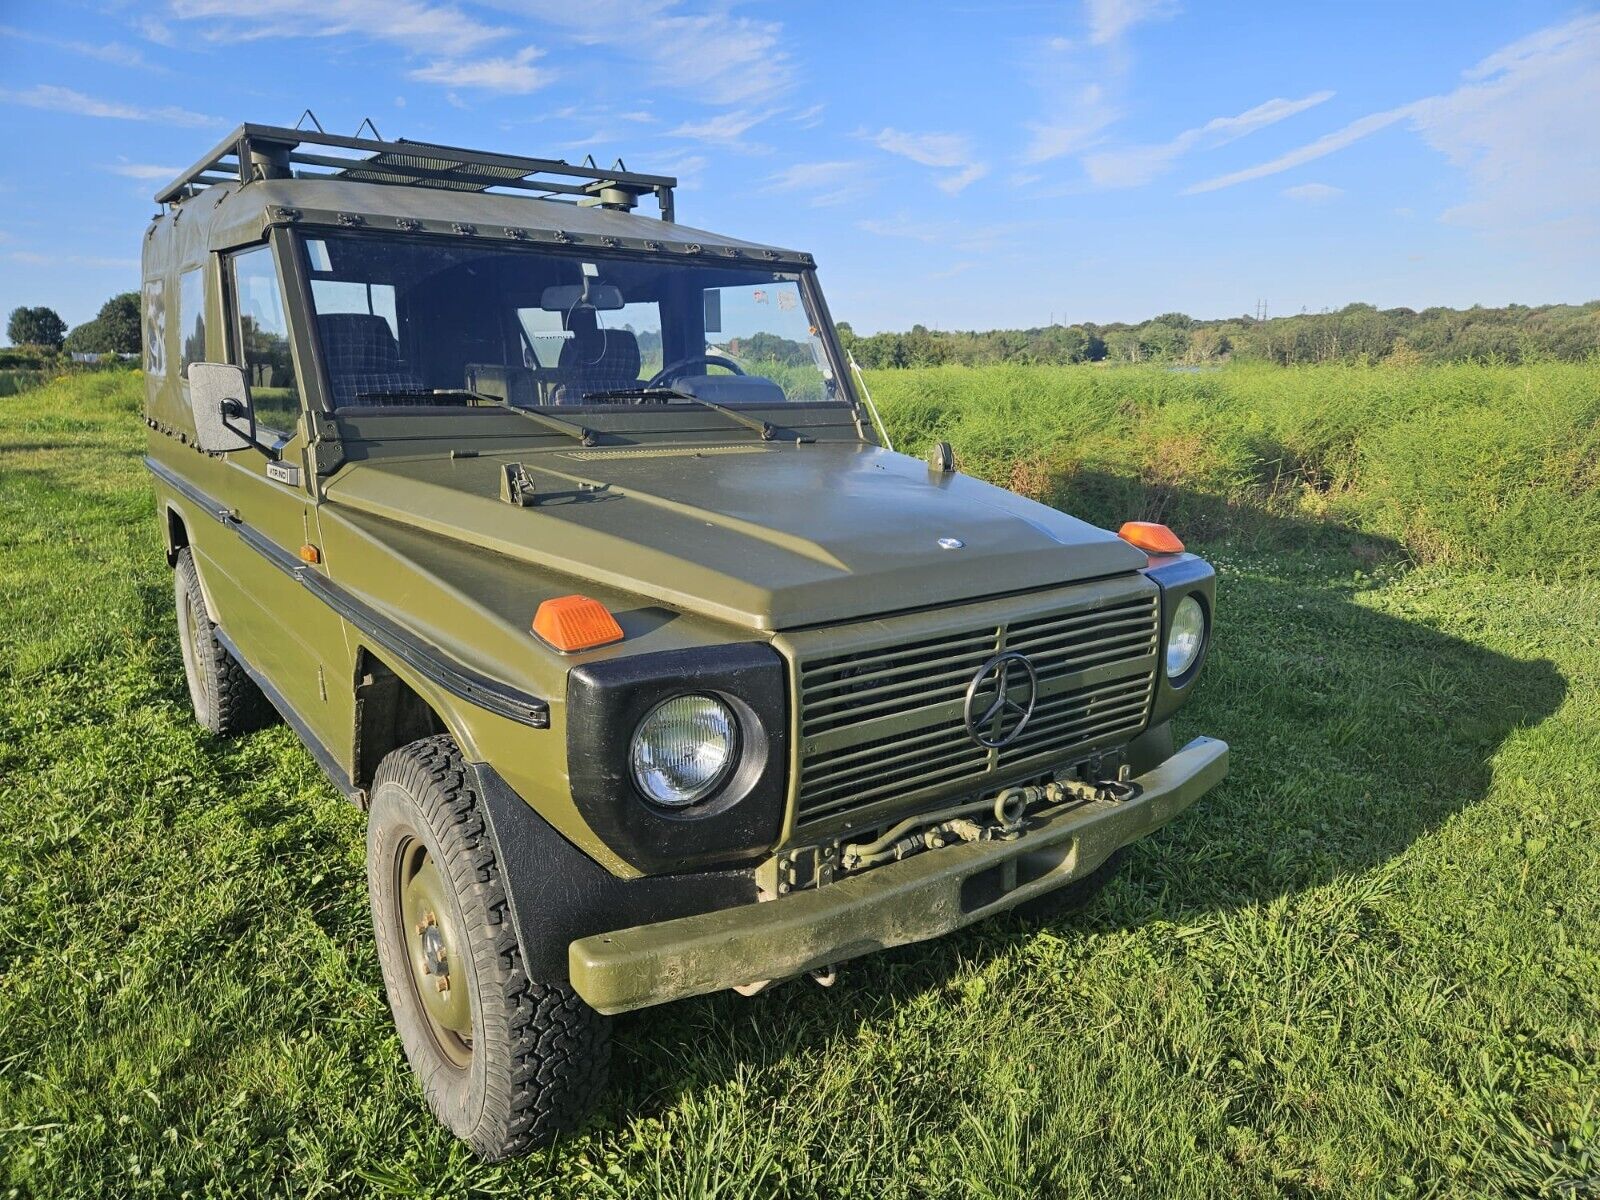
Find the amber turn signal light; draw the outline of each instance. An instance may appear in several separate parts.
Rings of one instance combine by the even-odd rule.
[[[1128,521],[1119,528],[1118,536],[1150,554],[1176,554],[1185,551],[1184,543],[1164,524],[1142,521]]]
[[[568,653],[604,645],[623,639],[624,633],[611,613],[597,600],[579,595],[570,595],[547,600],[541,603],[532,622],[532,631],[555,648]]]
[[[315,565],[321,562],[320,550],[314,545],[307,542],[299,548],[299,557],[304,563]]]

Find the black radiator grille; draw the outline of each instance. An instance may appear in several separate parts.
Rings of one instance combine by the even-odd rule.
[[[902,795],[911,803],[919,791],[968,780],[981,787],[985,776],[1039,756],[1066,757],[1079,750],[1130,738],[1147,720],[1155,679],[1158,603],[1153,589],[1091,607],[1064,604],[1056,610],[914,640],[895,642],[804,662],[799,673],[802,726],[798,817],[800,824],[831,818]],[[1027,727],[1016,741],[994,752],[976,744],[966,734],[962,715],[966,691],[978,668],[1002,649],[1024,653],[1034,665],[1039,685],[1037,705]]]

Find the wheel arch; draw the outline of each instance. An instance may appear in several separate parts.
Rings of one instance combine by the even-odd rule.
[[[207,617],[213,624],[221,625],[219,613],[200,560],[200,556],[190,537],[188,519],[175,501],[167,500],[163,506],[165,517],[163,525],[166,542],[166,557],[169,567],[176,568],[180,553],[185,549],[189,551],[204,603]]]
[[[437,689],[402,666],[398,669],[371,647],[361,643],[356,647],[353,676],[355,701],[352,736],[351,779],[356,788],[369,792],[379,764],[389,753],[412,742],[438,734],[450,734],[463,755],[474,759],[476,745],[451,705],[444,702]]]

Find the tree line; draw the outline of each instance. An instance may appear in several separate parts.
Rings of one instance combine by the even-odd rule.
[[[94,319],[69,329],[65,321],[53,310],[44,306],[15,308],[8,316],[7,336],[13,347],[31,346],[53,351],[102,354],[113,353],[137,355],[141,349],[140,303],[138,293],[130,291],[116,295],[104,303]]]
[[[858,336],[847,322],[837,326],[843,343],[864,368],[1097,362],[1202,365],[1238,359],[1290,365],[1334,361],[1380,361],[1415,362],[1581,360],[1600,353],[1600,300],[1581,305],[1563,305],[1409,309],[1353,304],[1334,312],[1300,314],[1262,320],[1249,316],[1200,321],[1181,313],[1165,313],[1140,323],[1054,325],[1021,330],[939,331],[915,324],[910,331]],[[94,319],[71,328],[49,307],[19,307],[10,313],[6,332],[11,343],[69,352],[138,354],[141,339],[139,294],[129,291],[109,298]],[[768,356],[788,362],[788,355],[774,352]],[[762,346],[776,352],[790,347]]]
[[[857,336],[847,322],[838,326],[842,342],[864,368],[994,364],[1147,363],[1200,366],[1238,359],[1290,365],[1337,361],[1419,362],[1581,360],[1600,353],[1600,300],[1581,305],[1563,305],[1409,309],[1353,304],[1337,311],[1261,319],[1249,316],[1201,321],[1173,311],[1139,323],[1053,325],[1023,330],[936,331],[917,324],[909,331]]]

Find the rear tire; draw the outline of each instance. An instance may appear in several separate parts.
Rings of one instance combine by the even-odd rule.
[[[440,734],[404,746],[384,758],[374,777],[368,829],[368,880],[375,935],[388,998],[405,1053],[435,1117],[487,1161],[512,1157],[581,1123],[605,1086],[609,1053],[609,1025],[565,983],[528,980],[492,845],[470,776],[452,738]]]
[[[191,549],[185,546],[178,552],[174,566],[175,607],[188,691],[197,722],[215,735],[232,736],[262,728],[277,719],[276,711],[240,663],[232,656],[217,637],[217,627],[209,617]]]
[[[1018,905],[1013,911],[1024,920],[1038,922],[1058,919],[1078,913],[1093,902],[1118,873],[1128,853],[1128,847],[1121,847],[1090,873],[1061,887]]]

